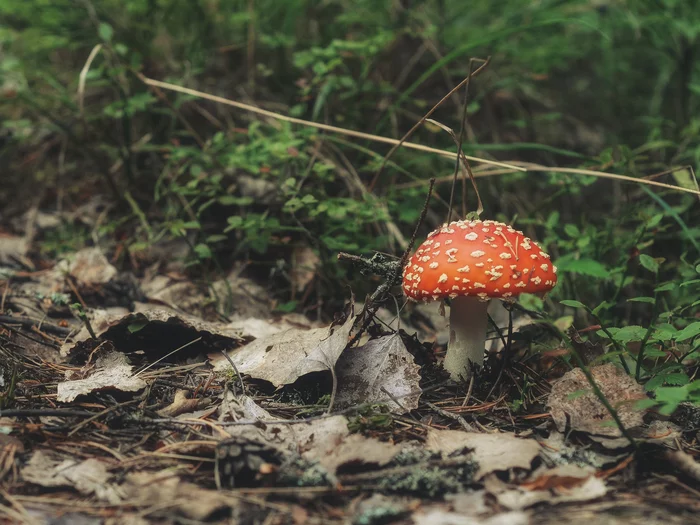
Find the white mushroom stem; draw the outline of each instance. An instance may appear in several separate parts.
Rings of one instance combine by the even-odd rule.
[[[489,301],[483,301],[475,297],[461,296],[451,300],[450,315],[450,337],[443,367],[450,373],[452,380],[462,380],[470,377],[473,365],[483,365],[484,358],[488,319],[487,312]]]

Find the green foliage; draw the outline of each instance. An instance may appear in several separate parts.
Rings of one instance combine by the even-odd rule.
[[[699,281],[689,273],[690,279],[677,284],[670,282],[654,287],[654,297],[632,297],[627,303],[640,303],[640,307],[646,306],[650,311],[649,321],[643,326],[639,325],[613,326],[607,325],[601,319],[610,319],[610,312],[613,305],[605,302],[593,310],[577,300],[562,300],[560,304],[585,311],[604,326],[594,334],[609,350],[602,359],[622,358],[625,362],[629,362],[638,380],[643,381],[646,389],[654,398],[640,404],[645,407],[657,406],[662,413],[671,414],[681,402],[700,403],[700,380],[690,378],[686,366],[696,362],[700,356],[700,322],[696,318]],[[640,254],[640,265],[655,275],[662,268],[658,261],[648,257],[644,264]],[[683,288],[694,289],[691,294],[677,294]],[[691,267],[693,273],[698,272],[698,267]]]

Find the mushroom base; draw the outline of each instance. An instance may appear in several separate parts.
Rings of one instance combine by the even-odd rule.
[[[445,370],[449,372],[452,379],[457,381],[469,378],[472,373],[473,365],[482,365],[484,361],[485,345],[488,321],[487,311],[489,302],[473,297],[462,296],[452,300],[450,310],[450,336],[447,351],[443,365]]]

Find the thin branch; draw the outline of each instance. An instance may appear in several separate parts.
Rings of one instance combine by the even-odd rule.
[[[168,83],[155,80],[136,73],[140,80],[146,84],[212,101],[231,106],[278,120],[354,137],[408,148],[437,154],[456,159],[455,153],[413,143],[347,129],[311,121],[291,117],[263,109],[247,104]],[[511,164],[473,157],[468,157],[471,161],[479,163],[492,165],[510,169],[516,171],[527,171],[522,168]]]
[[[225,350],[221,350],[222,355],[226,358],[229,363],[236,374],[239,381],[239,384],[241,389],[242,395],[246,394],[245,384],[244,383],[241,375],[235,363]]]
[[[471,78],[480,74],[486,67],[490,59],[489,57],[476,71],[470,71],[469,75],[450,91],[422,117],[396,144],[386,155],[380,167],[368,187],[368,191],[372,191],[383,171],[388,161],[397,149],[402,146],[411,147],[407,141],[410,136],[447,100],[455,93],[459,91],[465,84],[468,85]],[[470,67],[474,60],[473,58],[470,62]]]
[[[152,79],[136,73],[140,80],[149,85],[186,94],[224,104],[279,120],[340,134],[393,145],[435,154],[451,159],[457,159],[456,152],[447,151],[418,144],[375,135],[290,117],[243,103],[212,95],[199,91]],[[685,188],[681,186],[663,183],[652,180],[605,172],[585,169],[553,167],[518,161],[506,163],[470,156],[464,156],[472,162],[496,166],[507,169],[480,174],[480,176],[487,176],[518,172],[525,172],[529,173],[538,172],[568,173],[615,180],[668,189],[700,196],[700,190]]]

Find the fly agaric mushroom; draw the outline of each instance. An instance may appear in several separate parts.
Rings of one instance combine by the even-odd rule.
[[[556,268],[539,245],[511,226],[492,220],[462,220],[446,224],[432,232],[411,258],[403,271],[403,291],[409,299],[422,302],[450,299],[450,337],[444,367],[455,381],[470,376],[470,364],[483,365],[488,316],[487,309],[490,298],[511,299],[523,293],[544,294],[555,286],[557,281]]]

